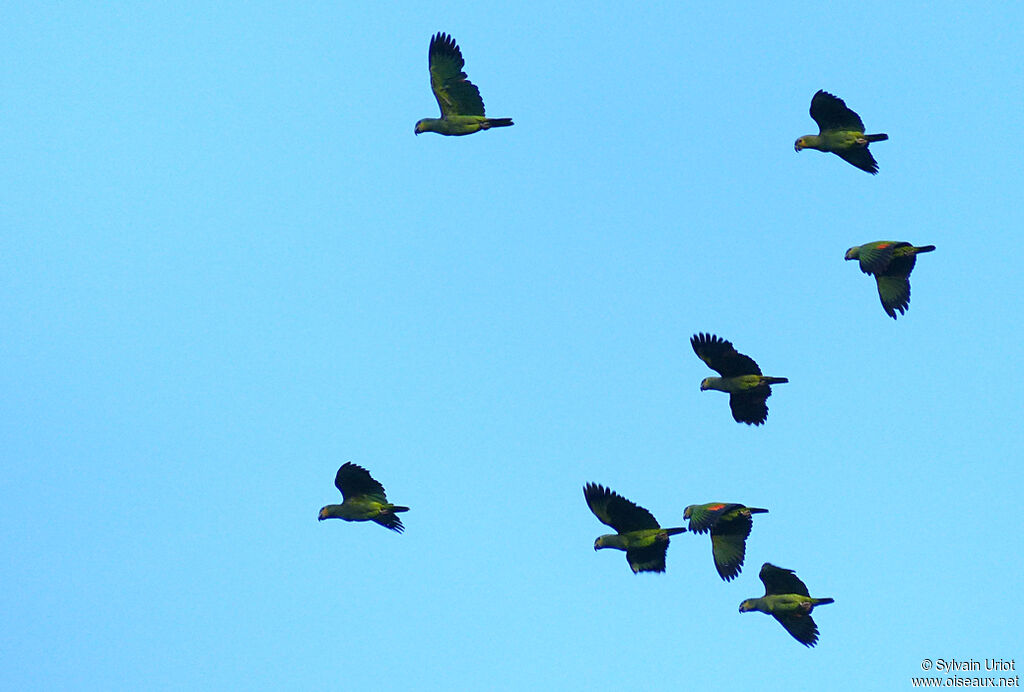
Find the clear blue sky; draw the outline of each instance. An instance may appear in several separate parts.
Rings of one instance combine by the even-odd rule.
[[[908,690],[922,658],[1024,658],[1021,538],[1022,227],[1024,78],[1019,54],[1024,12],[1017,3],[867,3],[842,8],[826,3],[323,3],[9,3],[0,22],[0,415],[0,686],[9,689],[755,689]],[[603,527],[585,507],[584,482],[604,483],[676,526],[685,505],[723,499],[771,509],[756,519],[742,576],[726,584],[714,572],[707,537],[674,537],[665,574],[631,574],[621,553],[591,550]],[[439,29],[456,37],[492,117],[514,117],[516,126],[460,138],[412,134],[416,119],[437,115],[426,72],[428,40]],[[765,427],[733,423],[724,394],[698,391],[707,370],[687,342],[699,330],[717,333],[791,384],[776,387]],[[796,136],[816,131],[807,106],[820,87],[840,96],[889,142],[872,145],[881,170],[875,178],[826,153],[792,151]],[[756,573],[765,560],[796,570],[813,594],[837,599],[815,612],[822,640],[805,650],[767,615],[737,613],[740,600],[764,593]],[[910,311],[896,323],[884,315],[872,280],[842,258],[847,247],[882,238],[938,246],[916,264]],[[319,507],[338,500],[333,474],[344,460],[366,466],[409,511],[403,536],[371,524],[315,521]]]

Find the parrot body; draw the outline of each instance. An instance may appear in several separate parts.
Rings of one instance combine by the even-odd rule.
[[[320,521],[330,518],[338,518],[347,521],[372,521],[401,534],[404,530],[403,523],[396,513],[409,511],[408,507],[395,505],[387,501],[383,486],[371,477],[367,470],[350,462],[346,462],[339,469],[336,475],[335,485],[343,496],[343,503],[324,506],[320,511],[318,517]]]
[[[415,126],[414,133],[431,132],[449,136],[461,136],[496,127],[513,126],[512,118],[487,118],[479,89],[470,81],[462,70],[464,62],[460,49],[452,37],[440,32],[432,37],[428,52],[428,63],[432,89],[441,111],[441,118],[425,118],[418,121]]]
[[[806,585],[790,570],[764,563],[759,575],[767,590],[764,597],[743,600],[739,607],[739,613],[757,611],[772,615],[795,639],[806,646],[813,647],[817,643],[819,632],[811,614],[815,606],[834,603],[832,598],[810,598]]]
[[[820,89],[811,100],[810,114],[819,127],[819,135],[804,135],[796,140],[794,149],[798,152],[806,148],[833,153],[855,166],[874,175],[878,173],[878,165],[868,149],[868,145],[873,142],[884,141],[889,138],[887,134],[864,134],[865,127],[858,114],[847,107],[843,100]]]
[[[907,242],[897,241],[876,241],[848,249],[845,255],[845,260],[858,260],[862,271],[875,277],[879,295],[884,310],[893,320],[897,318],[896,311],[903,315],[909,307],[910,295],[909,276],[916,263],[916,255],[933,251],[937,248],[932,245],[916,247]]]
[[[716,569],[723,580],[729,581],[733,579],[741,572],[745,554],[746,541],[752,528],[752,515],[758,513],[767,513],[767,509],[747,507],[743,504],[714,502],[701,505],[691,505],[685,508],[683,518],[690,521],[688,527],[691,532],[700,534],[710,532],[713,557]]]
[[[670,536],[685,532],[686,528],[662,528],[650,512],[601,485],[589,483],[584,486],[584,495],[590,509],[601,522],[615,529],[617,533],[599,536],[594,542],[594,549],[611,548],[625,551],[627,560],[633,572],[638,573],[642,571],[665,572],[665,559]]]
[[[738,353],[730,342],[714,335],[701,333],[691,337],[691,345],[700,359],[722,377],[707,377],[701,382],[700,389],[726,392],[730,394],[730,407],[735,421],[759,426],[765,422],[768,414],[766,400],[771,394],[771,384],[788,383],[788,378],[763,376],[757,363],[748,356]]]

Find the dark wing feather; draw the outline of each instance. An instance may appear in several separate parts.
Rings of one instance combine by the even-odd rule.
[[[669,542],[659,542],[644,548],[636,548],[627,550],[626,555],[627,560],[634,573],[641,572],[665,572],[666,562],[666,554]]]
[[[644,529],[660,528],[659,524],[649,511],[622,497],[613,491],[598,484],[588,483],[584,488],[584,494],[588,505],[596,517],[603,523],[611,527],[620,533]]]
[[[385,490],[381,484],[372,478],[367,470],[350,462],[346,462],[339,469],[336,475],[335,484],[345,499],[361,496],[369,496],[381,502],[386,502]]]
[[[373,521],[381,525],[398,533],[402,533],[404,530],[404,526],[401,520],[397,515],[390,513],[383,513],[374,518]]]
[[[848,108],[843,100],[823,90],[819,90],[812,99],[810,110],[811,117],[818,125],[821,132],[832,130],[850,130],[864,133],[864,125],[861,119],[855,112]],[[851,161],[854,165],[861,166]]]
[[[756,425],[760,425],[766,422],[768,411],[766,400],[771,393],[770,387],[766,385],[748,392],[730,394],[730,406],[734,419],[738,422]]]
[[[895,246],[895,250],[891,260],[884,271],[876,273],[876,278],[880,299],[887,314],[895,319],[897,310],[903,315],[909,306],[911,290],[908,278],[916,263],[916,258],[909,243],[900,243]],[[900,248],[911,248],[910,254],[901,252]]]
[[[812,647],[817,643],[819,632],[816,625],[810,614],[790,614],[785,616],[773,615],[776,620],[798,641],[808,647]]]
[[[477,87],[468,80],[467,76],[462,70],[464,63],[461,51],[452,37],[440,32],[432,37],[429,48],[429,69],[431,80],[431,86],[443,117],[455,115],[485,115],[483,102]]]
[[[866,146],[857,146],[846,149],[833,151],[835,153],[849,163],[860,169],[873,174],[877,174],[879,169],[876,161]]]
[[[731,377],[749,374],[762,374],[760,369],[754,361],[748,356],[738,353],[730,342],[714,335],[701,333],[691,337],[691,345],[698,357],[714,370],[724,377]]]
[[[752,526],[751,517],[747,514],[738,513],[733,516],[721,519],[711,528],[711,538],[714,562],[721,579],[728,581],[735,578],[741,571],[745,556],[745,543],[750,533]],[[743,505],[730,505],[735,508]]]
[[[909,277],[916,263],[916,255],[909,243],[900,243],[896,245],[895,251],[887,269],[884,273],[887,276],[900,277],[902,278]],[[901,248],[910,248],[909,252],[905,251],[901,251]]]
[[[911,289],[907,278],[900,276],[889,276],[877,275],[876,281],[881,303],[887,315],[896,320],[896,311],[903,315],[909,307]]]
[[[760,571],[759,576],[766,589],[766,595],[793,594],[809,596],[807,588],[803,582],[796,576],[793,570],[786,569],[777,567],[769,563],[764,563]]]

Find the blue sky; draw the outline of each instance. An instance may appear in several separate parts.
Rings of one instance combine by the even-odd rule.
[[[0,486],[0,679],[8,689],[669,689],[709,685],[750,689],[904,689],[924,658],[1022,658],[1020,463],[1022,140],[1014,134],[1024,103],[1019,47],[1024,11],[1012,3],[860,3],[855,11],[819,3],[517,3],[500,6],[453,2],[442,8],[422,3],[233,3],[8,5],[0,33],[0,432],[5,480]],[[723,499],[771,509],[756,519],[741,577],[726,584],[715,573],[706,536],[674,537],[665,574],[631,574],[621,553],[591,550],[603,527],[585,507],[582,485],[604,483],[675,526],[685,505]],[[514,117],[516,126],[460,138],[412,134],[416,120],[437,115],[426,72],[427,43],[436,30],[455,36],[492,117]],[[708,371],[690,350],[689,336],[714,331],[791,383],[776,387],[765,427],[733,423],[725,394],[698,391]],[[825,153],[792,151],[795,137],[815,131],[808,102],[821,87],[840,96],[888,141],[871,146],[881,170],[874,178]],[[766,615],[737,613],[739,601],[764,593],[756,572],[765,560],[795,570],[814,594],[837,600],[815,612],[821,643],[808,651]],[[842,258],[847,247],[882,238],[938,246],[916,265],[910,311],[896,323],[884,315],[872,280]],[[395,502],[411,506],[403,536],[370,524],[315,521],[319,507],[338,500],[333,474],[347,460],[369,468]]]

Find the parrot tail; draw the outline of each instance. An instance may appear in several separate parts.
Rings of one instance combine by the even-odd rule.
[[[687,529],[682,527],[677,528],[668,528],[664,530],[668,536],[679,534],[687,531]]]
[[[392,505],[386,509],[387,512],[392,513],[407,512],[411,508],[403,506]]]
[[[916,247],[914,249],[916,254],[934,251],[936,249],[934,245],[926,245],[928,246]]]
[[[886,134],[867,134],[863,136],[869,143],[871,142],[884,141],[889,139],[889,136]]]
[[[763,377],[762,382],[769,385],[776,384],[787,383],[789,382],[788,378],[780,377]]]
[[[492,127],[502,127],[511,126],[514,124],[512,118],[494,118],[485,120],[481,129],[489,129]]]
[[[834,603],[834,598],[816,598],[812,601],[814,606]]]
[[[767,513],[769,510],[761,508],[747,508],[748,510],[751,514],[760,513]]]

